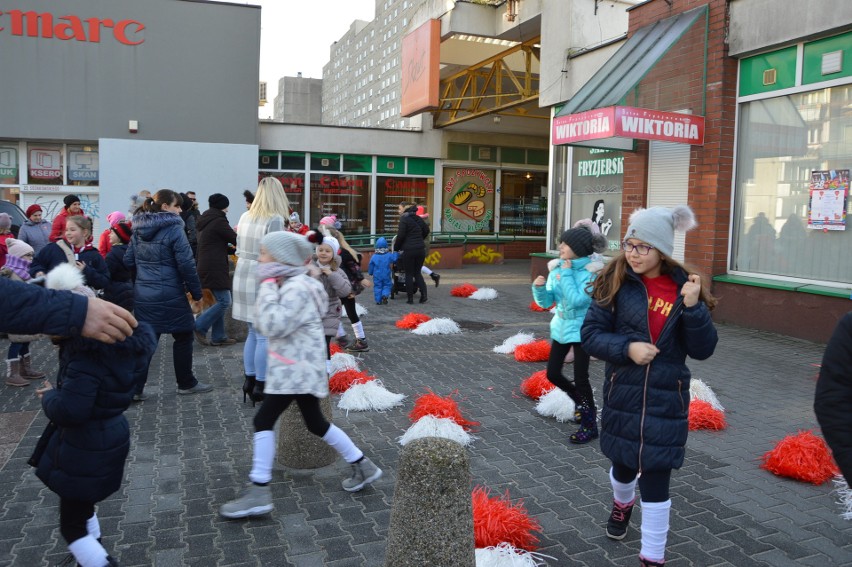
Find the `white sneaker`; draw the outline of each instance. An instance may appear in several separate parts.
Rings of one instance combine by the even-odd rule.
[[[273,509],[271,490],[269,486],[259,486],[251,482],[242,492],[238,498],[227,503],[221,506],[219,511],[221,516],[232,519],[266,514],[271,512]]]
[[[378,467],[368,458],[364,457],[361,461],[351,464],[352,472],[351,477],[342,481],[342,486],[346,491],[353,492],[359,491],[369,484],[382,476],[383,471]]]

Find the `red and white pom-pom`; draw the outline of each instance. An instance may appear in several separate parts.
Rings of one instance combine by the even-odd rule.
[[[474,438],[461,426],[452,419],[426,415],[414,422],[399,439],[399,443],[404,446],[414,440],[429,437],[436,437],[448,439],[458,443],[464,446],[470,445]]]
[[[409,414],[409,418],[414,422],[425,416],[430,415],[434,417],[449,418],[466,430],[469,430],[480,423],[468,420],[463,417],[457,403],[453,398],[453,395],[458,395],[457,391],[445,397],[440,397],[429,389],[426,393],[417,398],[415,402],[414,407]]]
[[[535,336],[531,333],[526,333],[520,332],[506,339],[502,344],[492,348],[494,353],[509,354],[513,353],[518,345],[531,343],[535,341]]]
[[[340,345],[335,342],[331,342],[330,347],[330,352],[332,356],[339,353],[343,353],[343,349],[340,346]]]
[[[761,467],[777,475],[815,484],[820,485],[839,473],[839,469],[834,461],[830,451],[824,440],[816,436],[810,431],[801,431],[796,435],[789,435],[777,443],[774,449],[763,455]]]
[[[691,400],[702,400],[707,402],[714,408],[720,411],[724,411],[724,408],[711,388],[706,383],[701,380],[693,377],[690,382],[690,396]]]
[[[521,386],[521,392],[525,395],[533,399],[537,400],[550,391],[556,386],[548,380],[546,370],[542,370],[534,373],[522,381]]]
[[[354,370],[343,370],[332,375],[329,380],[329,388],[332,393],[342,393],[346,391],[353,385],[358,383],[362,383],[375,380],[374,376],[367,375],[365,372]]]
[[[332,355],[330,359],[330,376],[345,370],[360,370],[359,360],[354,356],[347,353],[339,352]]]
[[[841,507],[841,517],[846,520],[852,520],[852,490],[845,479],[842,475],[838,475],[833,478],[833,483],[835,487],[835,491],[838,496],[838,503]]]
[[[421,335],[438,335],[457,334],[461,333],[461,329],[457,323],[451,319],[447,318],[435,318],[423,323],[411,331],[412,334]]]
[[[529,307],[531,311],[538,312],[545,312],[549,311],[555,307],[555,303],[547,308],[543,308],[539,306],[538,305],[535,301],[531,301],[530,305]]]
[[[498,545],[485,548],[480,548],[475,550],[475,567],[539,567],[547,565],[545,559],[556,559],[553,557],[516,548],[505,542]]]
[[[406,329],[410,330],[415,329],[424,322],[431,320],[431,317],[425,314],[419,313],[408,313],[396,322],[395,324],[397,328]]]
[[[469,296],[469,299],[484,301],[489,301],[497,298],[498,292],[492,288],[484,287],[477,290]]]
[[[368,309],[359,303],[356,302],[356,314],[357,314],[359,318],[369,314],[369,313]]]
[[[383,411],[402,405],[405,395],[391,392],[385,388],[380,380],[368,380],[370,381],[353,383],[342,395],[338,403],[338,408],[348,411]]]
[[[462,297],[466,298],[471,296],[475,292],[479,289],[471,284],[464,283],[451,289],[451,295],[457,297]]]
[[[538,362],[547,361],[550,355],[551,346],[549,342],[545,340],[540,340],[534,342],[517,346],[514,352],[515,359],[520,362]]]
[[[475,548],[483,548],[495,546],[506,543],[516,548],[534,552],[540,539],[532,533],[541,530],[540,524],[527,513],[522,500],[512,505],[508,492],[502,496],[490,497],[488,489],[481,486],[476,486],[473,491],[472,496],[475,544]]]
[[[690,402],[688,421],[688,429],[692,431],[704,429],[709,430],[721,430],[727,428],[725,413],[715,408],[707,401],[695,399]]]
[[[535,408],[538,413],[542,416],[555,418],[559,423],[574,422],[575,402],[563,391],[555,387],[539,398]]]

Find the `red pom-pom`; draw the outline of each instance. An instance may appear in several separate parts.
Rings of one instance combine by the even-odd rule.
[[[343,350],[340,346],[340,345],[333,341],[330,345],[330,353],[333,357],[334,354],[341,353],[343,352]]]
[[[549,312],[555,305],[555,303],[549,307],[547,308],[543,308],[539,306],[538,305],[535,301],[531,301],[530,305],[529,307],[531,311],[540,312]]]
[[[777,443],[774,449],[764,454],[761,467],[779,476],[783,476],[819,485],[839,474],[839,470],[825,442],[810,431],[801,431],[796,435],[789,435]]]
[[[478,422],[466,420],[462,415],[455,400],[453,400],[453,393],[444,398],[439,396],[430,390],[427,393],[422,395],[416,400],[413,408],[409,414],[410,419],[414,422],[425,416],[432,416],[438,418],[446,418],[450,419],[460,426],[467,430],[480,424]]]
[[[451,292],[451,296],[462,297],[466,298],[469,297],[479,289],[477,287],[466,283],[452,288]]]
[[[403,329],[414,329],[423,323],[432,319],[429,316],[421,313],[409,313],[401,318],[395,323],[396,327]]]
[[[551,391],[556,386],[548,380],[546,374],[546,370],[542,370],[534,373],[523,381],[521,385],[521,391],[527,396],[536,400]]]
[[[545,340],[533,341],[535,342],[519,345],[515,349],[514,356],[517,361],[524,362],[538,362],[547,361],[550,355],[551,346],[549,342]]]
[[[349,389],[352,385],[364,383],[375,380],[375,376],[371,376],[362,371],[349,369],[340,371],[331,376],[329,380],[329,389],[334,393],[342,393]]]
[[[541,525],[533,518],[528,515],[521,499],[515,504],[511,503],[508,492],[503,496],[489,498],[489,490],[478,485],[473,491],[472,497],[474,524],[475,545],[476,549],[499,545],[505,542],[518,549],[529,551],[536,551],[539,540],[532,532],[541,530]]]
[[[713,407],[709,402],[699,399],[695,399],[690,402],[689,414],[688,418],[689,428],[691,431],[703,429],[714,430],[721,430],[727,427],[726,419],[724,412]]]

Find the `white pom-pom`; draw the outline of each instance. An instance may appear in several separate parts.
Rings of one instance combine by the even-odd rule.
[[[707,402],[715,409],[720,411],[724,411],[724,408],[711,388],[701,380],[696,378],[692,378],[690,384],[690,400],[701,400]]]
[[[360,370],[359,365],[359,359],[350,354],[340,352],[332,355],[330,361],[330,375],[333,375],[339,372],[347,370]]]
[[[338,404],[338,408],[348,411],[382,411],[402,405],[402,401],[406,396],[402,394],[393,393],[387,390],[383,385],[380,380],[374,380],[363,383],[358,383],[353,385],[342,394]]]
[[[493,348],[493,352],[503,354],[509,354],[514,353],[516,347],[520,345],[534,342],[536,337],[531,333],[526,333],[520,332],[508,338],[500,345]]]
[[[559,422],[574,422],[575,402],[563,391],[558,388],[554,388],[539,399],[535,408],[538,413],[546,417],[553,417]]]
[[[547,262],[548,271],[552,271],[557,268],[561,261],[560,259],[553,259]]]
[[[61,263],[52,269],[46,276],[45,287],[55,290],[74,290],[85,285],[85,280],[81,271],[69,263]]]
[[[547,565],[543,558],[554,559],[553,557],[516,548],[505,542],[495,547],[479,548],[475,550],[475,563],[476,567],[537,567]]]
[[[364,306],[359,303],[356,302],[356,314],[360,317],[367,315],[368,315],[369,311]]]
[[[835,491],[838,495],[838,504],[842,507],[841,517],[846,520],[852,520],[852,492],[845,479],[842,475],[837,475],[833,480]]]
[[[461,333],[461,329],[457,323],[451,319],[447,318],[435,318],[421,324],[416,328],[411,331],[413,334],[420,335],[433,335],[456,334]]]
[[[479,289],[475,292],[469,296],[470,299],[484,301],[492,300],[497,298],[498,294],[496,290],[492,288],[484,287]]]
[[[672,209],[672,214],[674,229],[680,231],[687,231],[697,226],[697,224],[694,213],[688,206],[682,205],[678,205]]]
[[[431,437],[436,437],[449,439],[458,443],[464,446],[470,445],[474,438],[452,419],[446,418],[438,418],[433,416],[427,415],[416,421],[399,439],[399,443],[404,446],[408,443],[416,439]]]

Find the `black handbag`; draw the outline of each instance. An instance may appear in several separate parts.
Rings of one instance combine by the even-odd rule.
[[[33,467],[38,467],[41,458],[44,453],[51,438],[58,428],[58,427],[55,423],[51,421],[47,425],[38,440],[32,454],[26,463]]]

